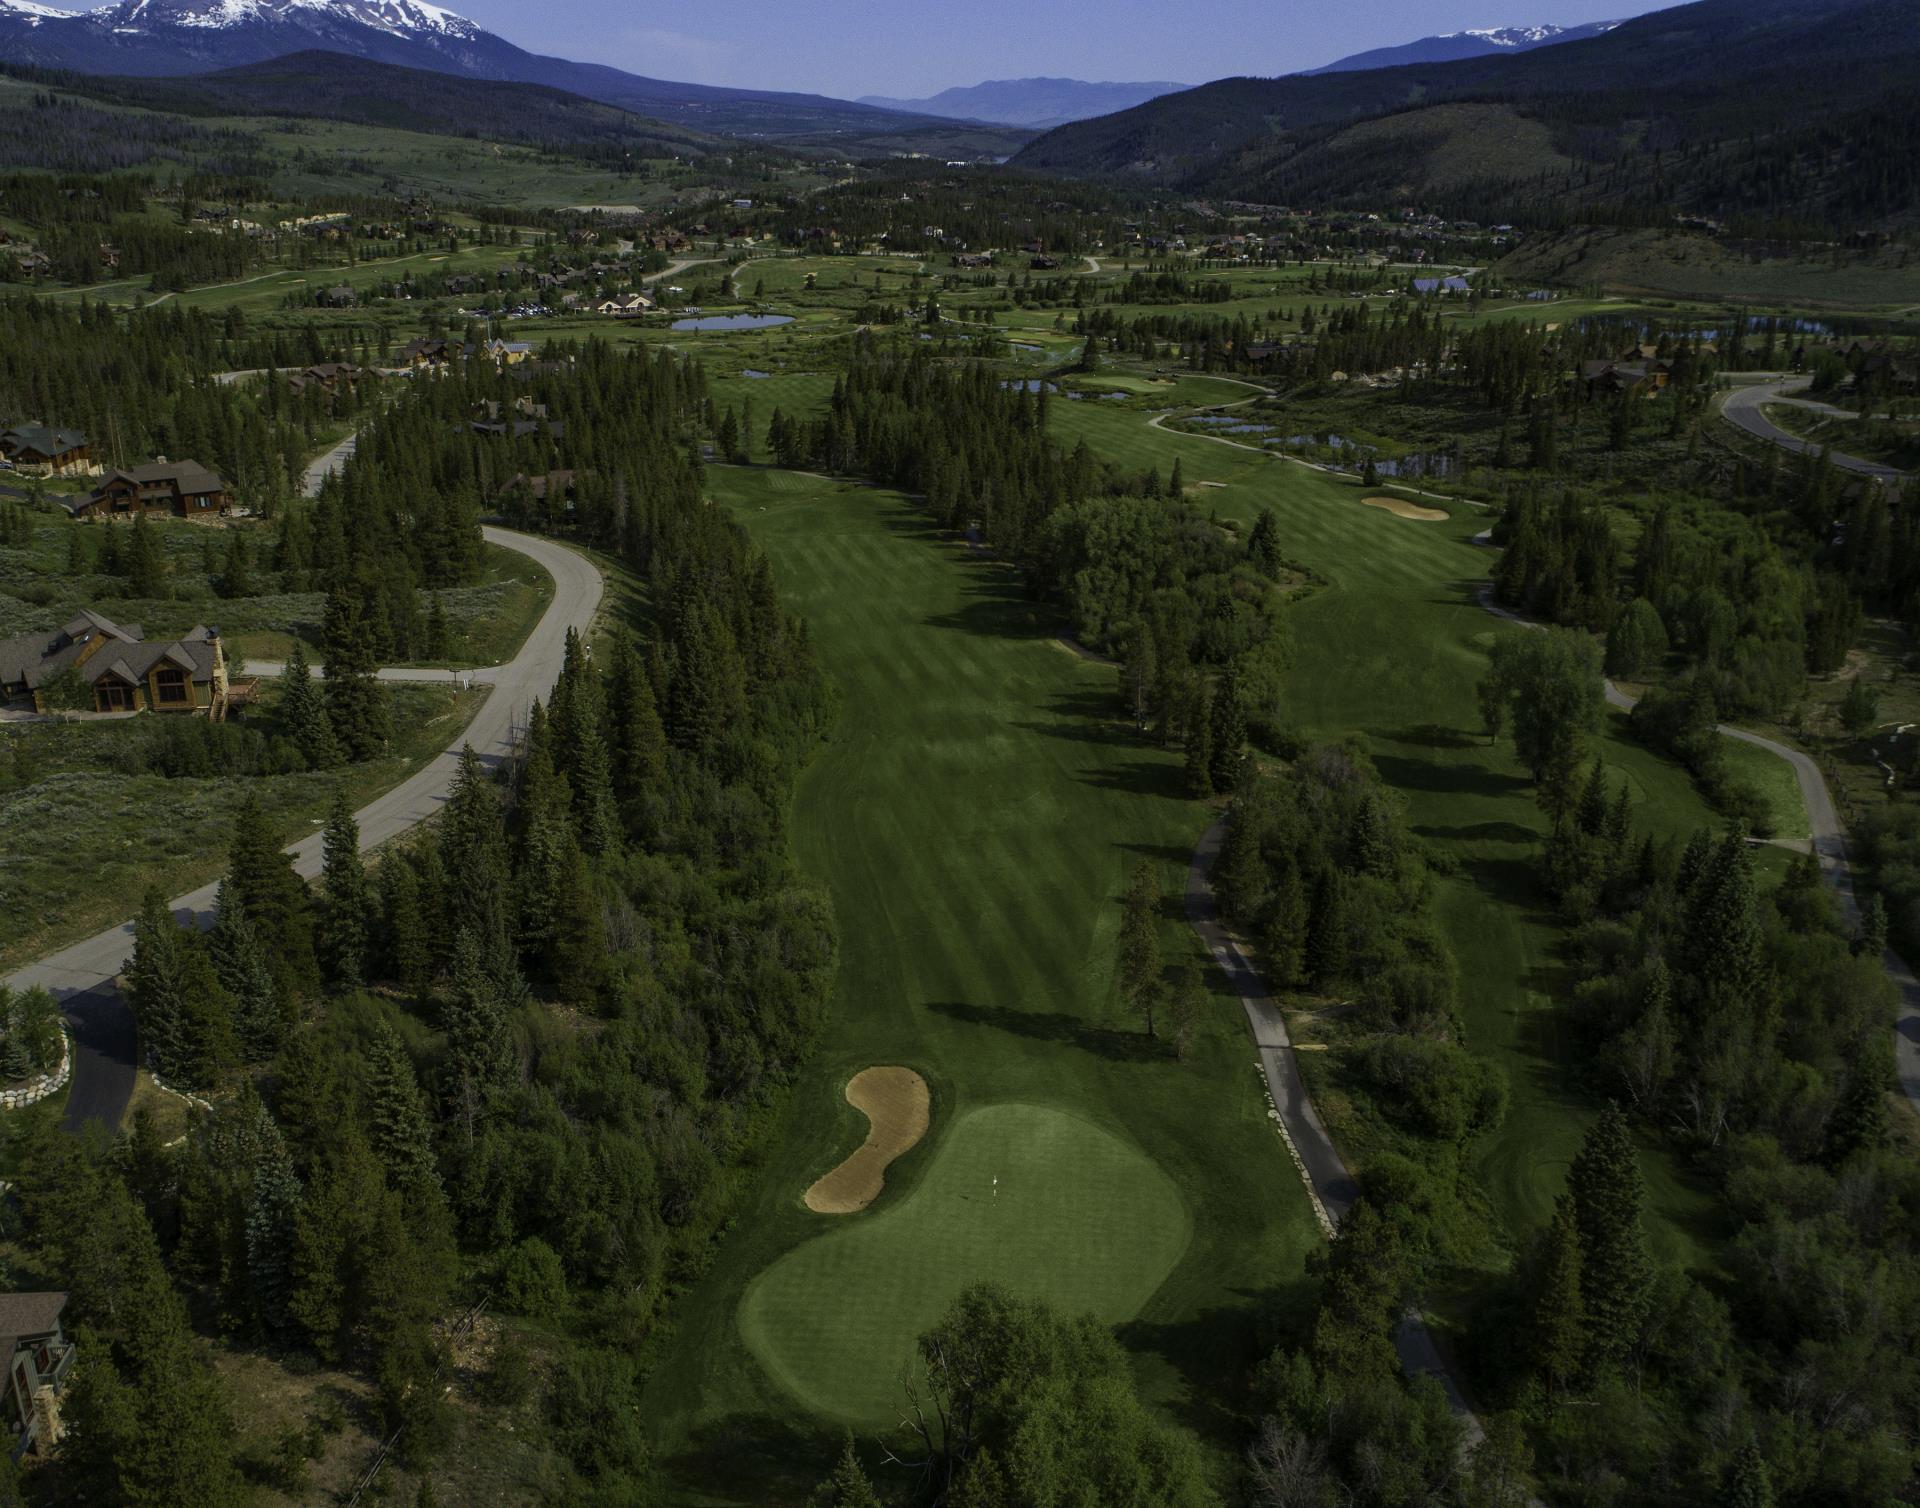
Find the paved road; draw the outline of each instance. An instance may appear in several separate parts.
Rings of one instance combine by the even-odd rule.
[[[1293,1156],[1302,1173],[1320,1225],[1330,1236],[1357,1200],[1359,1190],[1320,1119],[1304,1084],[1283,1016],[1253,964],[1221,922],[1210,876],[1225,837],[1224,819],[1206,831],[1191,860],[1186,890],[1188,919],[1243,1004],[1270,1093]],[[1420,1312],[1409,1307],[1394,1340],[1404,1370],[1409,1376],[1430,1375],[1438,1380],[1465,1432],[1463,1447],[1470,1450],[1485,1434]]]
[[[1721,405],[1722,418],[1744,431],[1799,456],[1824,448],[1778,427],[1763,413],[1763,405],[1786,400],[1833,415],[1844,416],[1846,412],[1796,397],[1809,386],[1809,379],[1767,380],[1734,388]],[[1885,481],[1903,481],[1909,474],[1894,467],[1830,450],[1825,451],[1827,460],[1840,469]]]
[[[464,688],[476,685],[492,685],[507,667],[495,666],[470,669],[403,667],[381,667],[376,673],[377,680],[390,683],[459,685]],[[285,674],[285,661],[251,660],[244,661],[242,674],[249,677],[277,678]],[[309,671],[315,678],[325,679],[325,665],[319,662],[309,662]]]
[[[1823,874],[1837,896],[1843,920],[1850,928],[1858,925],[1860,915],[1844,828],[1821,771],[1809,755],[1762,735],[1722,723],[1719,733],[1763,750],[1787,762],[1793,772],[1808,818],[1812,851],[1818,856]],[[1902,1089],[1916,1112],[1920,1112],[1920,978],[1903,957],[1889,947],[1882,955],[1884,969],[1901,994],[1896,1025],[1896,1061]],[[1492,602],[1491,585],[1481,589],[1482,606],[1499,617],[1532,629],[1539,626]],[[1606,701],[1613,707],[1630,711],[1637,702],[1608,681],[1605,686]]]
[[[318,495],[323,482],[328,475],[341,471],[356,449],[358,432],[351,434],[320,456],[308,467],[303,480],[303,494],[310,498]]]
[[[490,766],[509,754],[516,727],[524,723],[531,701],[548,695],[562,667],[566,630],[587,631],[605,588],[600,572],[584,556],[548,540],[489,527],[482,531],[488,542],[523,553],[555,577],[555,598],[513,661],[491,673],[494,690],[457,743],[357,813],[363,849],[385,843],[439,811],[457,770],[462,745],[470,744]],[[73,1132],[92,1119],[117,1129],[134,1086],[136,1054],[133,1016],[113,983],[132,950],[133,925],[129,922],[70,947],[20,971],[6,981],[14,989],[43,985],[59,997],[73,1029],[76,1053],[65,1124]],[[215,887],[210,885],[170,902],[175,917],[187,925],[210,926]],[[290,848],[297,872],[309,877],[321,872],[322,837],[316,832]]]

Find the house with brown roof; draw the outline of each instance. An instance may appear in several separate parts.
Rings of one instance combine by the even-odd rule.
[[[290,390],[297,394],[303,393],[310,387],[317,387],[331,396],[342,387],[351,388],[363,373],[363,369],[354,364],[345,362],[327,362],[313,365],[289,374],[287,379]]]
[[[89,475],[96,471],[88,437],[79,431],[58,429],[43,425],[27,425],[0,432],[0,453],[18,469],[46,476]]]
[[[15,1435],[14,1456],[48,1450],[61,1439],[60,1401],[73,1361],[74,1347],[63,1335],[60,1317],[69,1296],[63,1292],[0,1294],[0,1354],[7,1358],[7,1377],[4,1386],[8,1418]]]
[[[69,670],[76,670],[93,693],[93,710],[100,712],[156,711],[221,714],[228,691],[227,664],[217,630],[198,626],[177,641],[145,641],[138,626],[125,629],[97,613],[85,609],[62,628],[0,640],[0,701],[45,714],[47,684]]]
[[[92,520],[164,515],[191,520],[211,520],[231,512],[235,500],[228,485],[217,475],[193,461],[173,463],[162,460],[144,466],[110,472],[94,492],[68,505],[73,518]]]

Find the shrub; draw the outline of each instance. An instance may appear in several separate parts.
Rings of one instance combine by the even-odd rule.
[[[509,1254],[502,1270],[500,1298],[503,1305],[512,1311],[534,1317],[549,1316],[565,1305],[567,1294],[567,1283],[561,1259],[545,1242],[536,1237],[529,1237],[516,1245]]]

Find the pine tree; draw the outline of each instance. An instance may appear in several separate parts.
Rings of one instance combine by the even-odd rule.
[[[465,1122],[469,1139],[494,1090],[504,1084],[511,1074],[511,1047],[507,1034],[506,1012],[496,981],[489,972],[480,941],[471,931],[463,931],[457,938],[444,1013],[447,1047],[448,1099]]]
[[[1197,799],[1204,799],[1213,795],[1216,789],[1213,778],[1214,763],[1211,740],[1213,718],[1207,689],[1202,685],[1195,692],[1186,721],[1185,764],[1185,781],[1188,794]]]
[[[1550,1417],[1558,1400],[1582,1370],[1588,1340],[1586,1315],[1582,1294],[1582,1249],[1578,1223],[1570,1196],[1562,1195],[1556,1202],[1553,1218],[1546,1232],[1531,1300],[1531,1356],[1545,1386],[1548,1413]]]
[[[276,1129],[254,1167],[244,1229],[247,1279],[256,1320],[269,1330],[283,1330],[291,1323],[292,1253],[294,1229],[301,1208],[302,1190],[284,1141]]]
[[[1725,1508],[1774,1508],[1775,1499],[1767,1466],[1756,1441],[1750,1438],[1741,1448],[1735,1457],[1721,1501]]]
[[[426,629],[426,658],[437,662],[449,660],[452,655],[452,637],[448,617],[440,594],[434,593],[431,598]]]
[[[359,853],[359,831],[344,785],[337,788],[324,832],[318,953],[327,988],[338,995],[357,988],[366,982],[370,937],[374,916],[373,893]]]
[[[343,755],[320,691],[313,683],[303,644],[296,639],[289,651],[282,678],[279,716],[290,737],[313,770],[332,769],[341,762]]]
[[[1637,1344],[1650,1303],[1653,1270],[1642,1226],[1643,1184],[1636,1151],[1625,1116],[1617,1104],[1611,1101],[1584,1139],[1570,1170],[1569,1188],[1580,1233],[1583,1291],[1591,1338],[1588,1363],[1598,1373],[1622,1366]]]
[[[148,523],[144,512],[135,515],[127,561],[127,575],[130,593],[139,598],[161,599],[167,596],[167,565],[156,527]]]
[[[324,700],[336,739],[350,760],[363,761],[378,757],[385,749],[393,733],[388,693],[377,677],[377,653],[372,630],[359,604],[337,592],[328,601],[324,629],[327,655]]]
[[[584,647],[577,633],[568,629],[562,678],[554,699],[553,720],[555,762],[566,775],[570,793],[575,835],[583,851],[594,856],[612,851],[620,829],[605,735],[606,716],[600,679],[586,665]]]
[[[433,963],[418,873],[406,855],[393,854],[381,863],[377,871],[380,906],[380,964],[382,972],[416,1001],[423,998],[431,982]]]
[[[265,1062],[279,1050],[287,1025],[287,1010],[264,948],[241,908],[231,900],[225,880],[221,881],[216,896],[216,920],[205,941],[214,969],[232,1003],[234,1027],[243,1057],[250,1062]]]
[[[268,949],[269,963],[284,998],[290,998],[318,982],[318,968],[314,952],[311,897],[306,883],[295,873],[291,856],[282,850],[256,797],[249,792],[240,805],[229,842],[229,864],[224,891]]]
[[[1581,831],[1590,837],[1599,837],[1605,834],[1609,809],[1605,766],[1596,758],[1585,787],[1575,810],[1575,819]]]
[[[239,1056],[232,1025],[232,1006],[198,938],[178,927],[157,889],[149,888],[135,930],[135,951],[127,971],[128,991],[147,1056],[162,1079],[175,1088],[202,1090],[213,1087]]]
[[[438,1191],[440,1178],[434,1155],[432,1124],[410,1060],[398,1035],[388,1026],[380,1024],[368,1046],[367,1100],[370,1119],[368,1138],[394,1186],[403,1190],[426,1187]]]
[[[252,595],[255,591],[251,575],[251,563],[244,532],[238,529],[228,530],[228,542],[220,575],[219,594],[225,599],[235,599]]]
[[[667,774],[668,744],[646,668],[629,635],[623,632],[613,640],[608,681],[609,721],[613,788],[627,833],[637,836],[645,834],[649,808]]]
[[[1342,980],[1348,966],[1349,952],[1348,920],[1344,877],[1329,863],[1321,868],[1315,879],[1309,909],[1304,961],[1306,974],[1314,988],[1326,991]]]
[[[495,788],[469,745],[464,751],[441,818],[439,866],[445,880],[443,927],[452,939],[468,933],[495,985],[508,985],[515,970],[511,933],[510,874],[502,805]]]
[[[1878,891],[1869,894],[1861,908],[1861,922],[1859,932],[1852,949],[1857,956],[1876,960],[1886,951],[1889,927],[1886,907]]]
[[[1283,567],[1277,515],[1271,507],[1262,507],[1248,538],[1248,562],[1257,573],[1270,579],[1277,579]]]
[[[1223,676],[1211,700],[1209,740],[1209,778],[1214,791],[1230,792],[1238,782],[1245,749],[1246,725],[1236,676],[1230,668]]]
[[[1175,1049],[1178,1056],[1183,1060],[1190,1054],[1193,1043],[1204,1021],[1209,997],[1201,965],[1190,953],[1182,963],[1170,1001]]]
[[[850,1430],[846,1436],[842,1455],[832,1474],[818,1486],[808,1500],[807,1508],[882,1508],[882,1504],[858,1460],[852,1434]]]
[[[1159,882],[1151,863],[1143,859],[1133,865],[1122,901],[1123,915],[1119,939],[1118,972],[1122,990],[1130,1005],[1143,1016],[1148,1037],[1156,1036],[1155,1011],[1163,988],[1158,913],[1162,898]]]

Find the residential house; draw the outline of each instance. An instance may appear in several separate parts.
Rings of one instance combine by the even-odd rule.
[[[1621,362],[1597,360],[1582,363],[1579,374],[1589,398],[1601,393],[1623,393],[1635,397],[1651,397],[1667,385],[1671,371],[1670,363],[1660,360]]]
[[[297,394],[303,393],[311,386],[331,395],[343,388],[350,389],[365,372],[355,364],[344,362],[327,362],[313,365],[289,374],[287,379],[290,389]]]
[[[465,348],[461,342],[422,337],[409,342],[397,353],[397,363],[404,367],[419,368],[443,366],[466,354]]]
[[[329,307],[342,308],[353,307],[357,302],[357,292],[349,285],[341,284],[327,289],[320,297],[320,302]]]
[[[516,474],[499,492],[498,501],[504,505],[527,500],[544,503],[550,500],[563,501],[566,511],[572,510],[575,487],[575,471],[563,469],[551,471],[543,475]]]
[[[493,339],[486,342],[481,352],[498,366],[513,366],[521,363],[533,356],[534,346],[529,342],[515,342]]]
[[[40,475],[55,476],[94,474],[96,470],[88,437],[79,431],[57,429],[42,425],[27,425],[0,433],[0,453],[18,469]]]
[[[70,668],[77,670],[92,690],[94,710],[102,712],[156,711],[222,714],[228,690],[227,665],[217,630],[203,626],[172,642],[144,641],[139,627],[124,628],[88,609],[51,634],[45,631],[0,641],[0,701],[46,712],[44,692],[48,682]]]
[[[480,400],[473,407],[471,411],[476,419],[498,422],[506,413],[511,412],[530,419],[545,419],[548,415],[548,408],[546,404],[536,402],[527,394],[509,401],[490,399]]]
[[[75,1347],[64,1337],[60,1317],[68,1297],[64,1292],[0,1294],[0,1353],[8,1357],[8,1372],[5,1386],[10,1421],[15,1433],[15,1457],[31,1451],[46,1452],[61,1439],[60,1401],[71,1367]]]
[[[148,465],[109,473],[94,492],[67,505],[73,518],[93,520],[135,517],[141,515],[165,515],[191,520],[211,520],[231,512],[235,500],[227,482],[195,461],[169,462],[162,459]]]
[[[655,308],[654,300],[645,293],[633,293],[604,300],[594,306],[594,311],[602,315],[617,318],[635,318],[650,312]]]

